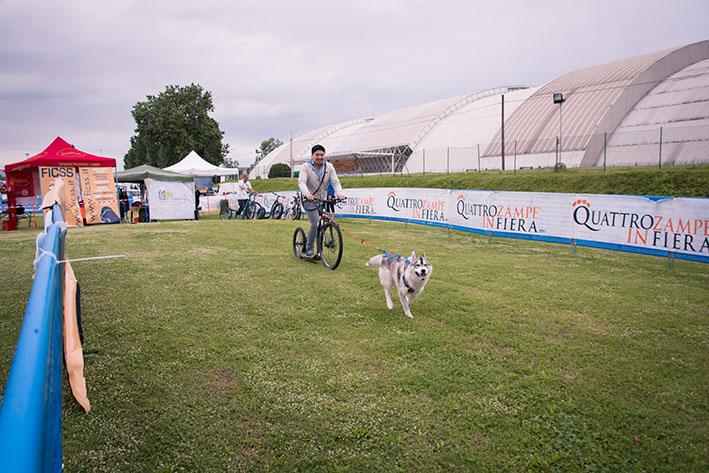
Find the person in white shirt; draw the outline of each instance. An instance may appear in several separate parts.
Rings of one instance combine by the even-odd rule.
[[[241,180],[238,182],[237,187],[238,187],[237,196],[239,207],[236,213],[238,217],[246,207],[249,198],[249,194],[254,192],[254,191],[250,182],[248,182],[249,178],[247,173],[244,173]]]

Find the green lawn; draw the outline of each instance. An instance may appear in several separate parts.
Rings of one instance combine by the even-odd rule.
[[[344,188],[364,187],[410,187],[456,189],[580,193],[650,195],[709,197],[709,166],[673,166],[660,169],[654,168],[608,168],[605,173],[602,168],[575,168],[562,172],[556,173],[549,169],[528,170],[513,172],[490,171],[459,173],[417,174],[398,176],[383,175],[379,176],[343,176],[341,180]],[[280,179],[252,180],[255,190],[262,192],[297,189],[297,179]]]
[[[664,258],[579,248],[575,256],[568,246],[483,237],[430,227],[346,220],[342,224],[352,233],[393,252],[425,251],[435,265],[432,280],[413,308],[414,320],[406,319],[399,305],[387,312],[375,270],[363,266],[374,251],[346,237],[344,262],[335,272],[292,258],[290,243],[294,221],[210,221],[71,228],[68,240],[70,258],[125,253],[125,259],[78,262],[73,265],[82,290],[87,382],[93,410],[87,415],[64,393],[64,460],[67,471],[493,471],[706,471],[709,466],[708,408],[709,266],[677,260],[672,271]],[[31,283],[35,233],[27,230],[0,234],[0,253],[5,270],[0,275],[0,380],[4,385]]]

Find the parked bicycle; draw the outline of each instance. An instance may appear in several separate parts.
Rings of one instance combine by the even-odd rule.
[[[254,193],[249,194],[249,201],[246,205],[244,212],[247,219],[263,219],[266,213],[264,207],[260,203],[256,201],[256,197],[261,194]]]
[[[302,216],[302,205],[303,199],[302,194],[299,192],[294,195],[291,205],[285,212],[283,218],[287,220],[299,220]]]
[[[285,197],[273,192],[273,194],[277,197],[271,208],[270,214],[270,218],[275,220],[280,219],[284,216],[285,212],[284,213],[285,208],[284,204],[280,202],[280,199],[285,199]]]
[[[343,250],[343,242],[341,230],[333,214],[325,211],[325,200],[316,199],[305,204],[308,205],[316,205],[320,216],[316,234],[317,238],[316,253],[313,259],[320,259],[323,265],[327,268],[333,270],[337,268],[341,262]],[[296,258],[305,259],[307,241],[305,232],[302,227],[297,227],[294,232],[293,239],[293,251]],[[344,199],[335,199],[335,203],[344,202]]]

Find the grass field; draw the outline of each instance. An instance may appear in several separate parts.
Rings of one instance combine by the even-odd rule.
[[[341,178],[344,188],[367,187],[410,187],[458,189],[548,192],[649,195],[709,197],[709,166],[673,166],[660,169],[654,168],[608,168],[607,173],[601,168],[573,168],[564,172],[556,173],[549,169],[529,170],[514,172],[491,171],[443,174],[417,174],[398,176],[383,175],[379,176],[345,176]],[[263,192],[297,189],[297,179],[282,179],[251,180],[256,191]]]
[[[405,318],[399,306],[387,312],[375,270],[363,266],[374,251],[346,237],[344,262],[335,272],[293,258],[289,247],[295,222],[205,220],[144,225],[104,226],[69,230],[70,258],[125,253],[124,260],[76,262],[74,268],[81,286],[88,387],[93,410],[85,415],[64,390],[64,459],[67,471],[666,471],[705,471],[709,465],[708,401],[709,275],[706,265],[678,260],[670,271],[667,259],[583,248],[575,256],[567,246],[475,236],[437,228],[347,220],[342,223],[352,233],[393,252],[426,251],[435,266],[431,282],[413,307],[414,319]],[[0,234],[0,254],[5,269],[0,276],[0,382],[5,382],[31,282],[35,234],[27,230]]]

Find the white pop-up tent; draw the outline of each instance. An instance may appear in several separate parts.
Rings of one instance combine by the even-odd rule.
[[[195,219],[195,196],[194,177],[172,172],[146,165],[142,165],[116,173],[116,181],[124,183],[144,183],[149,207],[149,217],[151,221],[158,220]]]
[[[171,166],[164,168],[165,170],[198,177],[228,176],[240,174],[238,168],[226,168],[214,165],[206,161],[193,150],[187,156],[177,163]]]

